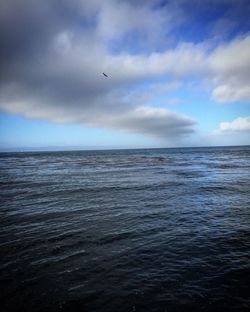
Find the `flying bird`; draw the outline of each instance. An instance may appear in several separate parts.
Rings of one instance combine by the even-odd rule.
[[[103,75],[106,77],[108,77],[108,75],[103,72]]]

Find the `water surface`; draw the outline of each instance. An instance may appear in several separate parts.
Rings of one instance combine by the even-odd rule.
[[[18,153],[0,153],[1,219],[0,246],[1,256],[0,261],[1,303],[3,311],[204,311],[248,311],[250,307],[248,287],[250,267],[249,263],[250,247],[250,196],[250,147],[128,150]]]

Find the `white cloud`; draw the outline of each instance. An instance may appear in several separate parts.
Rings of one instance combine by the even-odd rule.
[[[241,101],[250,101],[250,86],[244,85],[246,86],[239,86],[227,84],[214,88],[213,93],[212,92],[213,97],[217,102],[222,103],[232,102]]]
[[[250,131],[250,116],[248,117],[239,117],[230,122],[221,122],[219,127],[219,131],[220,133],[231,132],[237,132],[246,131]]]
[[[209,68],[211,72],[211,76],[215,86],[212,93],[213,98],[218,102],[224,103],[238,101],[250,101],[250,35],[246,35],[248,36],[237,38],[228,43],[218,47],[209,57]]]

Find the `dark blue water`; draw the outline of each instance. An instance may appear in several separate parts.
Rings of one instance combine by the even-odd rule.
[[[228,147],[224,148],[203,148],[70,152],[14,153],[0,153],[1,217],[0,248],[1,307],[2,311],[188,311],[249,311],[250,301],[248,288],[250,267],[250,174],[250,147]]]

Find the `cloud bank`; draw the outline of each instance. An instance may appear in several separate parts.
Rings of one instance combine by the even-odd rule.
[[[54,1],[36,3],[30,0],[14,1],[2,0],[0,6],[0,39],[3,47],[0,53],[0,109],[10,113],[18,113],[30,118],[36,118],[62,123],[76,123],[91,127],[102,127],[166,138],[175,138],[192,133],[196,122],[192,117],[173,112],[165,108],[157,108],[150,106],[151,99],[160,94],[167,94],[180,85],[188,77],[195,77],[207,82],[213,98],[216,102],[250,101],[250,35],[243,36],[212,49],[209,42],[197,43],[183,42],[172,44],[170,34],[174,27],[185,20],[182,4],[187,1],[170,1],[163,5],[160,1],[138,1],[136,5],[133,1],[76,1],[63,0],[59,3]],[[139,87],[146,83],[150,86],[146,91]],[[108,73],[109,78],[103,77],[102,72]]]

